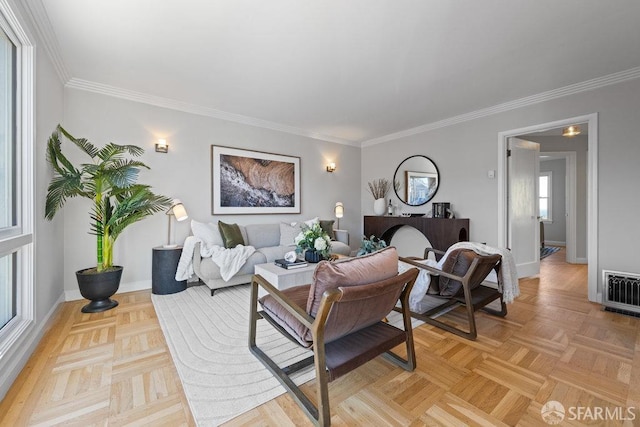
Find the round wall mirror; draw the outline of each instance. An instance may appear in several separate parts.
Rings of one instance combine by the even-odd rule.
[[[397,168],[394,175],[394,189],[397,196],[402,202],[410,206],[418,206],[423,205],[432,199],[438,190],[439,184],[439,172],[434,162],[426,156],[420,155],[416,155],[406,158]]]

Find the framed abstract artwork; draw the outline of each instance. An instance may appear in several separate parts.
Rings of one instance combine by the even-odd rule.
[[[301,190],[300,183],[300,158],[291,156],[212,145],[211,151],[212,179],[212,214],[257,214],[300,213]]]

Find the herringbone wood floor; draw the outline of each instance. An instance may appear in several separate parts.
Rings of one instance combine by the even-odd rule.
[[[616,408],[640,407],[640,319],[604,312],[599,305],[587,302],[586,266],[563,264],[564,250],[542,261],[541,277],[521,280],[522,295],[509,308],[508,317],[502,319],[478,313],[479,340],[469,341],[424,324],[415,330],[418,364],[416,371],[408,373],[379,358],[337,380],[329,385],[333,425],[544,425],[540,413],[545,402],[556,399],[566,407],[592,408],[591,417],[570,421],[568,412],[563,425],[623,425],[622,419],[604,420],[593,413],[593,408],[607,408],[615,415]],[[118,295],[120,306],[103,314],[80,314],[81,302],[65,303],[59,312],[55,325],[47,334],[0,406],[0,426],[45,425],[194,425],[190,412],[151,303],[149,291]],[[286,394],[230,421],[227,425],[309,425],[309,421]],[[461,320],[459,312],[445,315],[453,323]],[[626,425],[640,424],[640,415],[636,415],[637,420]]]

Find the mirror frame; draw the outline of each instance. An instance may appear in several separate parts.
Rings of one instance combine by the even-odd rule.
[[[394,191],[398,199],[403,203],[408,206],[421,206],[427,203],[434,198],[439,188],[440,182],[440,175],[439,170],[437,166],[433,160],[426,156],[418,154],[419,155],[413,155],[406,158],[399,164],[394,173],[393,181],[394,185]],[[406,200],[406,195],[401,196],[398,192],[398,188],[395,184],[398,180],[397,175],[401,167],[405,162],[415,157],[421,157],[427,160],[432,164],[436,171],[437,179],[437,185],[434,191],[428,199],[422,203],[418,204],[411,204]],[[404,175],[401,180],[406,181],[406,177]]]

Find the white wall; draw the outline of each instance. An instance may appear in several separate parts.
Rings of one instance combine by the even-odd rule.
[[[566,211],[565,207],[566,197],[566,187],[565,189],[566,176],[565,159],[557,159],[553,160],[548,160],[540,161],[540,172],[552,172],[552,182],[551,195],[552,221],[544,223],[544,237],[546,242],[554,242],[560,244],[566,245]],[[586,255],[586,246],[584,251]]]
[[[64,255],[60,248],[63,236],[63,219],[59,218],[52,222],[44,221],[44,205],[46,190],[50,176],[45,159],[45,149],[49,129],[62,120],[63,106],[63,87],[44,50],[38,47],[39,44],[32,27],[25,17],[28,16],[20,4],[10,2],[10,7],[19,17],[20,22],[36,45],[35,103],[34,166],[34,210],[35,214],[34,229],[35,322],[26,335],[0,359],[0,399],[4,396],[37,345],[41,337],[48,327],[58,303],[62,301],[63,291],[62,267]]]
[[[146,151],[142,158],[152,169],[141,173],[140,182],[151,185],[156,192],[167,196],[181,198],[191,218],[201,221],[221,220],[243,224],[303,220],[318,216],[323,219],[334,219],[334,206],[337,201],[344,202],[345,216],[340,221],[341,228],[350,231],[352,245],[358,245],[360,217],[360,148],[339,144],[319,141],[293,135],[152,106],[74,89],[66,89],[64,126],[74,136],[87,138],[96,145],[112,142],[142,146]],[[301,157],[302,214],[298,215],[218,215],[214,218],[211,213],[211,166],[210,151],[213,144]],[[152,248],[166,243],[167,217],[163,214],[156,215],[131,226],[117,239],[113,262],[125,266],[120,293],[131,288],[150,288]],[[64,265],[65,288],[68,296],[78,294],[74,271],[95,265],[94,238],[87,234],[89,223],[88,210],[89,202],[82,200],[72,200],[65,206]],[[176,240],[181,243],[189,232],[189,221],[177,223]],[[169,153],[163,154],[154,152],[154,144],[159,137],[167,138]],[[333,160],[338,167],[334,173],[326,173],[326,164]],[[81,158],[77,150],[74,159]]]
[[[599,113],[598,193],[598,277],[601,282],[601,268],[640,273],[633,245],[640,240],[640,229],[637,225],[637,213],[640,209],[640,200],[636,186],[640,179],[640,169],[636,166],[640,155],[640,146],[637,128],[640,106],[640,79],[629,81],[524,107],[509,111],[363,148],[362,157],[363,182],[380,177],[392,178],[395,168],[408,155],[423,154],[428,156],[438,165],[441,177],[440,189],[434,200],[451,202],[457,216],[470,218],[470,240],[485,241],[489,244],[497,244],[497,219],[498,179],[487,179],[487,170],[498,170],[498,132],[510,130],[593,113]],[[363,188],[362,195],[362,210],[364,214],[372,214],[372,200]],[[416,212],[429,211],[431,203],[410,209]]]

